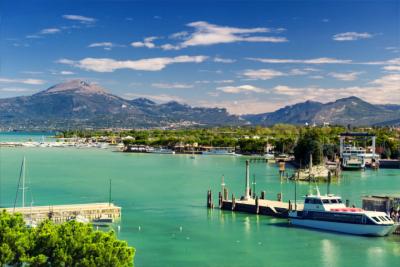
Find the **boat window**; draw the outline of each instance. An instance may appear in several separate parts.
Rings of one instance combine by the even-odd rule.
[[[338,203],[342,203],[342,200],[341,199],[337,199]]]
[[[338,200],[336,199],[331,199],[331,203],[335,203],[334,204],[338,203]]]
[[[321,204],[322,206],[322,201],[319,199],[314,199],[314,203],[317,204]]]
[[[306,198],[305,201],[305,203],[311,203],[310,199]]]
[[[379,216],[379,217],[382,221],[386,221],[387,220],[385,216]]]
[[[330,203],[328,199],[323,199],[322,202],[328,204]]]
[[[373,218],[376,222],[380,222],[380,221],[377,217],[372,217],[372,220]]]

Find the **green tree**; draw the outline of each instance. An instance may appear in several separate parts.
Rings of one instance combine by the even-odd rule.
[[[127,245],[126,241],[121,241],[117,239],[113,231],[107,232],[95,231],[91,225],[72,221],[61,224],[55,224],[48,220],[43,222],[36,228],[27,228],[20,214],[9,214],[4,211],[0,215],[0,266],[6,265],[15,266],[67,266],[119,266],[123,267],[128,266],[133,266],[133,261],[135,250]]]
[[[322,162],[322,145],[320,141],[320,137],[317,131],[312,129],[309,129],[299,137],[298,141],[294,149],[295,160],[299,163],[303,164],[308,165],[310,160],[310,154],[312,154],[313,164],[317,165]]]

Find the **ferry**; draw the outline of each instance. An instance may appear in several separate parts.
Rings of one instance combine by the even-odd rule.
[[[352,146],[349,146],[345,147],[342,153],[342,168],[345,169],[351,169],[355,170],[360,169],[364,169],[365,167],[366,150],[363,148],[359,148]]]
[[[342,201],[341,198],[332,194],[324,195],[320,195],[317,189],[318,195],[306,195],[304,203],[304,209],[301,211],[289,211],[289,221],[292,225],[304,227],[324,230],[356,235],[375,236],[385,236],[391,233],[395,229],[395,224],[391,218],[384,212],[368,211],[358,208],[350,208],[345,206]]]
[[[203,151],[202,154],[205,155],[236,155],[234,151],[229,149],[212,149],[208,151]]]

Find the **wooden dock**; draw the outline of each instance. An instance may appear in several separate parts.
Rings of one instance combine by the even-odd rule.
[[[95,219],[102,218],[111,218],[115,220],[119,219],[121,216],[121,207],[115,205],[111,203],[87,203],[85,204],[55,205],[47,206],[20,207],[12,208],[5,208],[6,211],[10,213],[21,213],[24,217],[25,220],[31,220],[39,223],[45,220],[45,219],[49,219],[56,223],[61,223],[69,220],[74,218],[79,215],[91,221]]]

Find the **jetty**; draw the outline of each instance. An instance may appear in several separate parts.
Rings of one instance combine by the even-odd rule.
[[[288,212],[292,210],[303,210],[303,204],[297,203],[296,199],[293,203],[291,201],[287,202],[282,201],[282,194],[280,193],[277,194],[277,200],[272,200],[266,199],[266,191],[261,191],[260,197],[256,196],[254,191],[252,196],[252,191],[250,187],[249,170],[249,160],[246,160],[246,172],[245,191],[244,195],[237,199],[235,197],[233,193],[231,199],[228,198],[228,190],[225,186],[224,181],[222,183],[222,192],[219,192],[218,201],[218,207],[222,210],[227,210],[247,213],[271,216],[281,218],[288,218]],[[207,208],[214,208],[214,206],[211,189],[207,191]],[[253,185],[256,183],[253,181]]]
[[[35,221],[37,224],[47,219],[49,219],[55,223],[62,223],[74,219],[78,216],[84,217],[86,219],[90,222],[97,219],[103,218],[107,218],[111,219],[116,220],[120,219],[121,215],[121,207],[116,206],[112,203],[89,203],[85,204],[77,204],[61,205],[39,206],[25,207],[5,208],[6,211],[10,213],[21,213],[23,216],[25,221]]]

